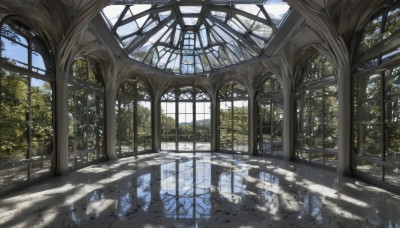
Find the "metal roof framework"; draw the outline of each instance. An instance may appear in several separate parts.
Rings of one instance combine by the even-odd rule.
[[[114,0],[111,5],[104,8],[102,14],[114,36],[125,51],[127,57],[155,68],[164,72],[176,75],[197,75],[215,71],[228,66],[236,65],[263,55],[263,50],[271,38],[277,31],[284,17],[289,10],[289,6],[283,0],[233,0],[229,1],[215,0],[191,0],[187,1],[169,0]]]

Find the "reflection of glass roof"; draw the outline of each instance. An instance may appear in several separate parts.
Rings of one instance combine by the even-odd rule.
[[[128,54],[129,58],[167,72],[178,75],[197,74],[214,71],[224,67],[240,63],[253,58],[259,56],[271,37],[277,29],[282,19],[290,7],[282,0],[232,0],[228,1],[216,0],[194,0],[189,2],[174,0],[114,0],[113,4],[103,9],[103,15],[113,33]]]

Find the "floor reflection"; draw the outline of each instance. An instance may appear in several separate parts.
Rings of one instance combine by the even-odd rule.
[[[314,226],[343,227],[350,226],[363,227],[367,226],[400,227],[400,197],[350,179],[339,180],[335,174],[299,164],[289,163],[283,161],[237,155],[201,153],[193,154],[160,153],[156,155],[146,155],[119,160],[112,165],[98,165],[78,171],[66,179],[69,184],[73,184],[76,188],[73,192],[65,192],[58,196],[58,204],[51,201],[40,201],[35,194],[41,194],[38,189],[23,196],[32,196],[23,202],[33,201],[27,210],[15,204],[13,210],[19,210],[17,214],[27,214],[30,219],[29,226],[34,225],[39,212],[42,225],[62,227],[88,226],[109,227],[211,227],[223,226],[234,227],[245,226],[249,227],[282,226]],[[22,226],[16,218],[4,216],[0,222],[6,226]],[[43,207],[48,207],[49,213],[43,213]],[[0,212],[5,208],[0,205]],[[66,207],[56,205],[64,205],[66,201]],[[53,208],[48,206],[54,204]]]

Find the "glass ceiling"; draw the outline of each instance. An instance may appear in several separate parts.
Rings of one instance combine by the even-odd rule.
[[[272,36],[276,31],[284,16],[289,11],[289,6],[282,0],[232,0],[228,1],[218,0],[140,0],[114,0],[112,5],[105,7],[101,12],[114,35],[126,52],[129,58],[172,74],[179,75],[201,74],[216,71],[221,68],[243,62],[259,56]]]

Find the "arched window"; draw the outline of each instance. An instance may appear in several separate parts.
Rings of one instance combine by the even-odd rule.
[[[224,84],[219,91],[218,95],[219,103],[219,147],[221,150],[242,152],[248,152],[249,132],[248,117],[248,108],[249,98],[245,86],[234,81],[231,81]]]
[[[161,149],[164,150],[191,151],[211,151],[211,99],[208,93],[202,89],[192,86],[183,86],[185,87],[171,89],[164,93],[161,98]]]
[[[256,98],[257,102],[257,117],[258,149],[258,154],[263,154],[283,156],[283,142],[282,138],[283,128],[283,97],[282,92],[281,85],[274,75],[268,77],[260,89],[258,93]]]
[[[399,37],[400,33],[400,2],[396,1],[373,18],[367,23],[361,35],[355,54],[353,72],[354,117],[353,121],[354,125],[353,164],[355,164],[356,175],[364,177],[373,181],[382,181],[387,184],[399,187],[400,183],[400,85],[400,41]]]
[[[131,153],[134,153],[152,150],[152,125],[151,98],[148,87],[144,81],[138,78],[136,78],[127,80],[122,83],[118,92],[116,106],[117,132],[117,141],[116,150],[119,156]]]
[[[4,191],[20,182],[29,180],[51,174],[52,160],[54,148],[53,139],[53,91],[52,87],[54,79],[50,66],[51,62],[45,46],[36,32],[19,21],[13,20],[6,20],[1,25],[0,40],[0,53],[1,57],[0,66],[0,185],[0,192]]]
[[[87,165],[91,162],[103,158],[105,155],[103,146],[104,112],[104,89],[99,71],[93,62],[86,58],[78,58],[73,63],[70,69],[68,81],[68,106],[69,128],[69,167],[73,169]]]
[[[296,139],[295,144],[295,153],[297,158],[303,160],[319,164],[330,166],[337,167],[338,128],[338,112],[337,85],[332,65],[323,55],[316,53],[306,60],[300,71],[299,77],[296,83],[296,124],[295,135]]]

